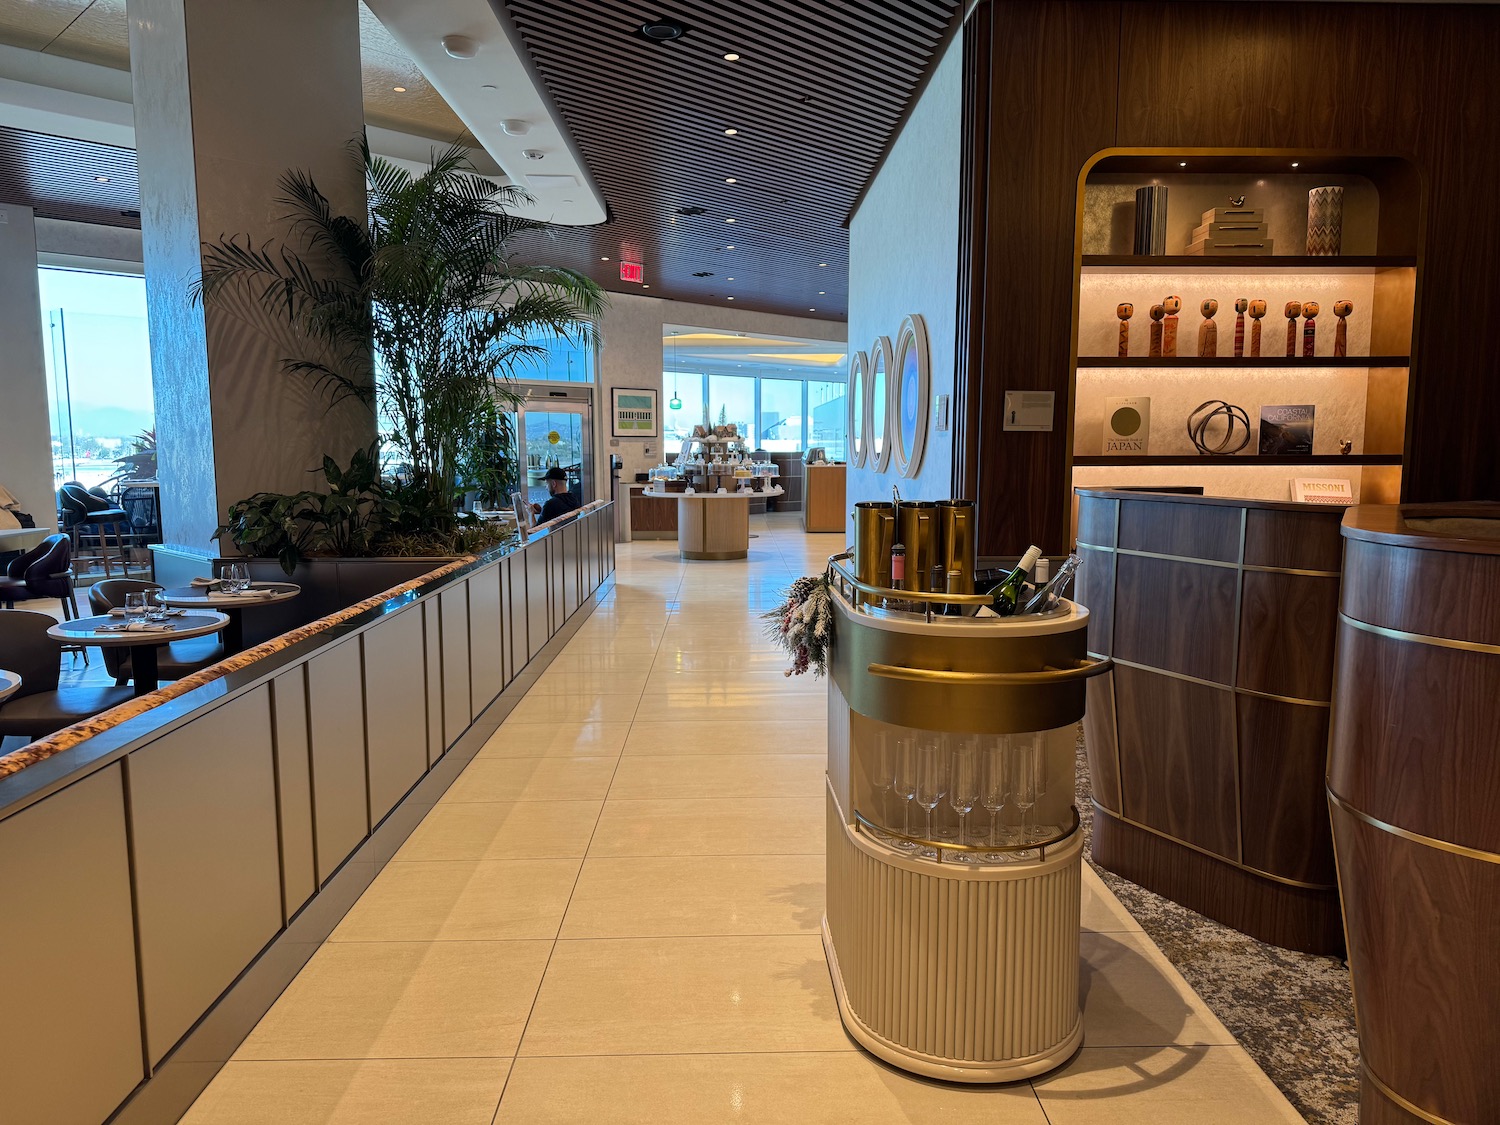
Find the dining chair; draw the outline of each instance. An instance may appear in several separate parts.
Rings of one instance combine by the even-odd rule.
[[[9,609],[0,611],[0,656],[6,668],[22,676],[22,687],[0,706],[0,737],[14,735],[37,739],[133,698],[129,687],[86,685],[59,686],[62,643],[47,634],[56,623],[51,615],[32,611]]]
[[[63,484],[59,491],[59,502],[65,528],[74,538],[80,559],[97,559],[102,562],[107,578],[112,574],[107,534],[114,534],[114,544],[122,574],[128,574],[128,563],[123,528],[128,532],[130,524],[126,512],[104,497],[98,495],[75,480]],[[83,556],[82,551],[82,540],[87,533],[97,537],[100,555]]]

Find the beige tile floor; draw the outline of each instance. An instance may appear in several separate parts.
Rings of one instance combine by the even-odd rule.
[[[1065,1068],[1029,1083],[972,1089],[919,1080],[872,1060],[842,1032],[818,935],[823,905],[823,683],[786,678],[756,619],[794,576],[819,569],[840,537],[802,535],[792,517],[758,518],[749,562],[681,564],[669,542],[621,545],[615,588],[243,1044],[184,1119],[190,1125],[491,1125],[778,1123],[1072,1125],[1083,1122],[1250,1125],[1301,1120],[1098,879],[1085,867],[1082,953],[1086,1045]]]

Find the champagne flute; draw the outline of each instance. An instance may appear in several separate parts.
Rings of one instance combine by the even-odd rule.
[[[1036,737],[1034,733],[1015,735],[1010,739],[1011,792],[1014,802],[1020,812],[1020,841],[1023,845],[1032,841],[1031,813],[1037,799],[1036,786]]]
[[[979,798],[982,785],[981,772],[981,759],[977,737],[968,737],[952,752],[949,782],[949,804],[959,816],[958,844],[967,844],[969,838],[967,823],[968,817]]]
[[[875,759],[876,772],[872,782],[880,795],[880,805],[882,820],[888,816],[890,796],[894,788],[897,769],[897,753],[890,730],[883,729],[878,732]]]
[[[987,841],[992,847],[998,843],[997,830],[998,816],[1010,796],[1010,779],[1008,775],[1008,736],[1000,734],[984,754],[982,783],[980,795],[981,804],[990,814],[990,827]]]
[[[924,839],[932,840],[932,813],[948,791],[947,770],[948,762],[941,739],[932,739],[918,749],[917,786],[917,802],[924,808],[926,815]]]
[[[896,796],[903,801],[903,834],[906,838],[911,836],[910,817],[911,802],[916,797],[917,779],[917,756],[912,738],[902,738],[898,740],[893,786]],[[914,850],[919,846],[907,838],[897,841],[896,846],[904,850]]]

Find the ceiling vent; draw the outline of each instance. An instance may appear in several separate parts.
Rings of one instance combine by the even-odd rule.
[[[677,208],[677,214],[684,216],[696,216],[705,214],[708,210],[702,206],[693,205]]]
[[[679,21],[663,18],[643,22],[636,30],[637,35],[654,42],[670,42],[683,38],[690,29]]]
[[[713,271],[697,271],[691,276],[702,278],[714,276]]]

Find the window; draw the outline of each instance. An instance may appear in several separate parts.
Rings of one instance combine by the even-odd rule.
[[[692,435],[694,425],[706,424],[704,378],[703,373],[664,372],[662,398],[665,404],[662,410],[664,449],[674,453],[682,441]],[[679,405],[673,406],[675,400]]]
[[[528,359],[522,358],[516,363],[513,374],[516,379],[590,383],[595,382],[595,357],[593,349],[585,340],[576,339],[572,342],[552,334],[539,332],[526,337],[525,342],[546,349],[546,355]]]
[[[845,442],[847,385],[843,382],[825,381],[811,381],[807,384],[808,392],[809,434],[808,445],[824,447],[830,460],[844,460],[846,456]]]
[[[753,447],[757,441],[757,433],[753,424],[755,415],[756,380],[750,377],[738,376],[710,375],[708,405],[710,423],[715,424],[722,422],[736,424],[740,437]]]
[[[762,379],[760,383],[759,429],[760,447],[773,452],[799,452],[806,448],[805,414],[803,396],[807,383],[782,379]]]
[[[52,432],[54,484],[74,479],[88,486],[97,485],[128,467],[116,460],[154,447],[154,409],[144,278],[136,275],[44,268],[38,270]],[[154,476],[154,466],[147,465],[142,475]]]

